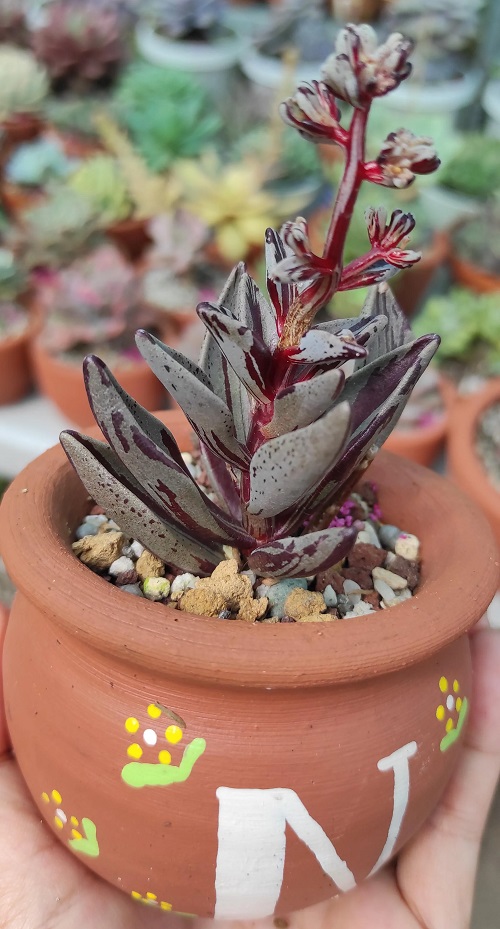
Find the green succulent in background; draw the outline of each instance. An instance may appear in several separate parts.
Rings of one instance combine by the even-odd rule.
[[[457,152],[442,168],[439,175],[439,181],[441,185],[469,196],[485,200],[491,197],[495,191],[500,190],[500,140],[480,134],[473,133],[465,136],[461,147]]]
[[[0,46],[0,120],[4,120],[15,114],[38,112],[48,92],[48,80],[46,71],[29,51],[12,46]]]
[[[108,104],[108,99],[103,95],[98,97],[94,95],[90,97],[71,95],[58,96],[50,95],[45,102],[43,110],[48,122],[61,132],[75,133],[79,136],[85,136],[91,139],[95,139],[97,135],[94,119],[97,108],[102,111]]]
[[[500,375],[500,328],[499,295],[494,293],[488,294],[478,294],[467,289],[456,287],[444,296],[436,296],[429,299],[424,309],[412,322],[412,329],[417,337],[433,327],[440,332],[441,342],[436,358],[438,363],[457,363],[473,370],[480,367],[483,373],[490,375]]]
[[[14,253],[9,248],[0,247],[0,302],[2,303],[15,300],[27,287],[28,276],[22,267],[16,260]]]
[[[237,160],[250,156],[263,157],[268,150],[270,157],[270,178],[286,179],[292,181],[299,181],[321,175],[321,165],[319,161],[316,148],[312,146],[297,133],[287,126],[280,128],[280,137],[274,141],[272,127],[265,125],[255,127],[243,135],[234,147],[232,155]]]
[[[42,136],[32,141],[20,146],[15,150],[5,169],[6,176],[9,181],[15,184],[38,187],[60,178],[66,178],[75,168],[75,161],[67,157],[58,139]]]
[[[98,215],[100,224],[105,226],[128,217],[132,210],[132,204],[124,181],[121,175],[117,161],[112,155],[102,154],[97,154],[82,163],[75,173],[69,178],[68,183],[69,188],[88,201]]]
[[[124,73],[115,97],[115,101],[121,124],[128,129],[135,146],[151,170],[160,172],[167,169],[175,159],[195,157],[214,140],[221,128],[221,118],[212,112],[205,91],[190,75],[144,63],[135,63]]]
[[[23,229],[18,231],[18,249],[23,253],[23,263],[28,267],[63,265],[74,258],[83,249],[89,247],[98,230],[98,219],[94,209],[90,202],[66,186],[61,185],[52,191],[47,201],[23,214]]]
[[[483,211],[480,215],[469,219],[460,224],[452,233],[452,241],[454,249],[458,257],[477,266],[494,275],[500,275],[500,207],[496,204],[494,207]]]

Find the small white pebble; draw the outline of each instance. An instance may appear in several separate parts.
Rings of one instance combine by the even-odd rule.
[[[388,570],[381,567],[374,567],[372,571],[372,576],[374,580],[377,579],[381,580],[388,584],[393,591],[400,591],[406,588],[408,585],[406,578],[400,576]]]
[[[408,599],[412,598],[412,592],[408,589],[410,588],[406,588],[399,592],[397,596],[393,596],[390,598],[383,598],[381,605],[382,608],[391,608],[398,605]]]
[[[109,574],[112,576],[118,576],[124,573],[129,571],[134,570],[134,563],[131,558],[122,555],[112,563],[108,570]]]
[[[170,590],[170,584],[169,580],[163,577],[150,577],[143,580],[142,590],[145,597],[152,601],[158,601],[168,597]]]
[[[130,545],[131,550],[136,559],[137,559],[142,555],[146,548],[137,540],[133,540]]]
[[[269,590],[269,586],[261,584],[256,587],[255,592],[255,597],[260,598],[268,595]]]
[[[375,577],[374,582],[374,587],[384,601],[391,601],[394,597],[394,592],[390,586],[383,580]]]
[[[327,585],[327,586],[323,592],[323,596],[327,607],[335,607],[337,604],[337,595],[335,591],[331,585]]]
[[[152,729],[146,729],[143,734],[143,739],[146,745],[153,746],[157,744],[158,737],[156,732]]]
[[[120,590],[131,594],[139,597],[143,597],[143,594],[139,585],[140,584],[130,584],[126,585],[121,585]]]
[[[400,535],[395,544],[394,552],[410,561],[418,561],[419,557],[420,543],[419,539],[414,535],[405,533]]]
[[[354,581],[350,579],[346,579],[343,584],[344,592],[348,597],[354,608],[361,600],[361,595],[362,594],[358,593],[361,589],[360,585]]]
[[[172,582],[170,593],[171,600],[178,601],[188,589],[193,589],[196,585],[198,578],[192,574],[188,573],[184,573],[176,577]]]
[[[371,605],[362,600],[360,600],[353,608],[352,610],[345,614],[345,619],[350,618],[358,616],[370,614],[376,612]]]
[[[89,514],[84,518],[83,522],[93,526],[97,527],[108,521],[106,514]]]
[[[119,525],[113,520],[109,520],[106,529],[109,530],[117,531],[121,531],[121,529]]]
[[[382,546],[376,531],[370,520],[366,520],[363,525],[364,527],[358,534],[356,541],[359,542],[363,542],[374,545],[380,549]]]

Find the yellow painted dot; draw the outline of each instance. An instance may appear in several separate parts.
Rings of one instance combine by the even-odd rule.
[[[139,892],[135,891],[132,891],[131,894],[132,898],[139,900],[143,897],[142,896]]]
[[[459,684],[458,680],[454,680],[453,685],[453,689],[456,694],[459,690]]]
[[[77,830],[76,829],[72,829],[72,834],[73,838],[79,840],[83,838],[82,834]]]
[[[127,749],[127,754],[131,757],[135,759],[141,758],[143,751],[140,745],[136,743],[132,743]]]
[[[79,825],[79,821],[75,816],[71,816],[71,817],[70,821],[73,826],[78,827]]]
[[[125,722],[125,728],[128,733],[134,734],[139,730],[140,724],[136,717],[129,717]]]
[[[448,681],[446,677],[442,676],[440,679],[439,683],[439,687],[441,691],[441,692],[445,693],[448,689]]]
[[[146,898],[149,900],[157,900],[157,895],[151,892],[147,892],[146,894]]]
[[[453,720],[451,718],[447,720],[446,725],[446,731],[449,732],[454,728]]]
[[[163,750],[159,752],[158,757],[160,763],[163,764],[167,765],[171,763],[171,755],[168,751],[164,750]]]
[[[440,721],[444,720],[445,714],[445,709],[443,705],[441,705],[437,707],[436,714],[437,719]]]
[[[62,801],[62,797],[60,793],[56,790],[54,789],[51,794],[53,800],[59,805]]]
[[[174,725],[170,725],[165,732],[165,737],[169,742],[173,744],[177,744],[183,737],[183,733],[182,729],[178,726]]]
[[[55,826],[59,829],[63,830],[64,825],[63,821],[57,816],[55,816],[54,819]]]
[[[160,904],[161,909],[165,910],[166,911],[170,911],[172,908],[172,904],[168,903],[169,902],[162,901]]]
[[[462,700],[459,696],[456,700],[456,709],[459,713],[460,712],[462,705]]]
[[[43,802],[47,803],[51,802],[50,801],[49,795],[45,792],[43,792],[41,796]]]
[[[161,716],[162,712],[160,708],[156,705],[154,704],[150,704],[147,709],[147,712],[150,717],[154,719],[158,719]]]

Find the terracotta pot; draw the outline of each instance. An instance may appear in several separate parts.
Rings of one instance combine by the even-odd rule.
[[[41,204],[46,198],[46,192],[40,188],[35,188],[9,183],[5,183],[2,188],[2,199],[4,208],[10,217],[15,218],[21,213],[34,208]]]
[[[422,258],[411,268],[398,275],[391,283],[391,288],[403,312],[409,317],[413,316],[420,306],[438,270],[444,265],[448,258],[449,246],[449,240],[447,234],[440,229],[433,234],[431,242],[422,250]]]
[[[379,484],[384,517],[420,535],[424,553],[422,586],[416,597],[391,611],[331,624],[252,625],[196,617],[125,594],[84,567],[70,552],[71,535],[89,506],[87,495],[58,447],[33,462],[7,491],[0,513],[1,552],[18,591],[9,620],[4,666],[8,722],[18,762],[39,811],[59,840],[96,873],[138,899],[153,893],[164,908],[207,916],[250,919],[300,909],[353,886],[394,855],[430,815],[455,766],[472,683],[467,631],[485,611],[497,587],[496,548],[480,512],[452,484],[430,471],[382,452],[369,473]],[[187,450],[190,429],[179,413],[162,416]]]
[[[439,387],[444,408],[443,415],[430,425],[423,427],[409,429],[397,428],[393,431],[384,444],[385,449],[424,466],[431,466],[443,448],[449,427],[449,418],[453,404],[457,395],[456,387],[450,379],[441,376]]]
[[[53,402],[70,422],[81,427],[86,427],[94,421],[84,386],[81,364],[68,362],[49,353],[37,339],[31,343],[31,355],[35,379],[39,391]],[[123,388],[144,407],[150,411],[166,405],[166,391],[145,362],[140,360],[113,367],[113,371]]]
[[[479,420],[490,405],[500,401],[500,377],[489,381],[482,390],[472,394],[458,396],[450,417],[448,447],[448,464],[449,474],[455,482],[481,509],[490,522],[500,548],[500,492],[492,485],[487,472],[475,450],[475,439]]]
[[[461,259],[452,251],[450,254],[450,263],[454,278],[460,284],[478,293],[486,293],[495,292],[500,290],[500,276],[497,276],[468,261]]]
[[[120,250],[125,257],[131,261],[137,261],[142,257],[148,246],[152,244],[152,240],[148,232],[148,220],[144,219],[127,219],[115,223],[107,228],[107,235]]]
[[[23,143],[31,141],[38,137],[44,129],[44,122],[37,114],[20,114],[14,114],[2,122],[2,128],[6,135],[6,143],[11,149]]]
[[[2,699],[0,702],[0,754],[6,750],[8,743],[8,733],[5,715],[5,710]],[[7,606],[0,602],[0,655],[2,654],[9,613]],[[3,691],[3,681],[2,668],[0,663],[0,686]]]
[[[17,336],[0,339],[0,406],[17,402],[29,392],[32,386],[33,374],[30,358],[29,345],[39,329],[40,320],[37,314],[32,312],[30,321],[25,329]]]

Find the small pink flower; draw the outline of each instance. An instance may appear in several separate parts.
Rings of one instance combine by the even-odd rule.
[[[302,83],[294,94],[281,104],[280,113],[284,122],[297,129],[304,138],[315,143],[323,143],[345,145],[347,138],[347,132],[339,125],[340,113],[333,90],[325,82],[313,81],[309,83]]]
[[[398,268],[408,267],[420,258],[420,253],[400,248],[408,243],[409,236],[415,225],[415,220],[412,214],[406,214],[398,209],[393,211],[389,223],[387,223],[387,210],[383,207],[376,208],[369,208],[365,213],[369,239],[373,249],[383,252],[386,260],[392,265]]]
[[[405,129],[401,129],[390,134],[384,142],[380,153],[375,162],[368,163],[365,167],[366,177],[370,180],[385,186],[403,189],[409,186],[415,179],[416,174],[428,174],[436,170],[440,164],[431,139],[427,137],[420,137]]]
[[[321,280],[326,276],[331,277],[333,272],[326,260],[316,255],[312,251],[309,238],[308,225],[304,217],[298,217],[295,222],[286,222],[281,230],[282,238],[292,254],[278,262],[272,270],[272,278],[285,283],[294,282],[313,282]]]
[[[363,108],[375,97],[386,95],[411,74],[411,65],[408,60],[413,47],[411,40],[404,38],[400,33],[394,33],[381,45],[377,46],[377,36],[372,27],[365,25],[357,26],[350,24],[338,35],[335,52],[326,60],[322,70],[323,81],[329,85],[337,96],[356,107]]]

